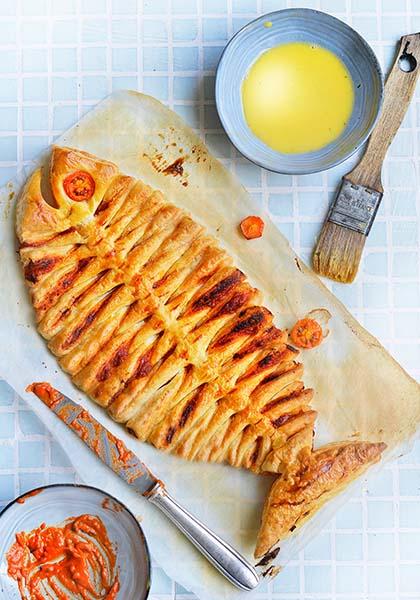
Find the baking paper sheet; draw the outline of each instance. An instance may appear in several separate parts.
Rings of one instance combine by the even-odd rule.
[[[58,140],[58,144],[77,147],[117,163],[122,171],[142,179],[165,193],[170,200],[187,209],[218,238],[253,284],[263,291],[266,306],[272,310],[278,327],[288,327],[315,307],[327,308],[331,313],[330,336],[319,348],[302,354],[305,385],[315,389],[314,407],[319,411],[315,445],[346,439],[383,440],[388,444],[385,460],[407,451],[420,425],[420,388],[386,352],[375,338],[368,334],[294,254],[286,240],[264,214],[266,226],[263,238],[248,243],[239,233],[238,224],[244,216],[261,213],[245,190],[218,161],[212,158],[192,130],[174,113],[152,98],[135,92],[117,92],[101,103]],[[169,576],[204,600],[250,598],[255,594],[240,592],[219,575],[156,509],[134,493],[96,459],[86,447],[35,397],[25,392],[25,387],[33,381],[45,380],[88,408],[97,419],[127,443],[167,485],[170,492],[189,509],[251,560],[263,503],[273,478],[255,475],[226,466],[188,462],[165,454],[133,438],[76,388],[60,369],[34,325],[34,317],[21,272],[14,234],[14,209],[17,193],[25,178],[19,180],[1,190],[0,304],[3,310],[0,328],[0,373],[31,406],[60,442],[82,479],[118,497],[141,519],[153,556]],[[283,565],[311,540],[352,493],[356,482],[327,505],[283,545],[275,564]],[[164,168],[182,155],[183,175],[164,175]]]

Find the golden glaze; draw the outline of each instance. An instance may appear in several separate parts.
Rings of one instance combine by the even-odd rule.
[[[48,206],[41,194],[41,174],[37,170],[29,180],[19,201],[17,230],[21,246],[20,254],[40,330],[62,367],[82,390],[107,409],[113,418],[123,423],[140,439],[190,460],[225,462],[257,472],[272,472],[288,477],[300,471],[311,455],[316,412],[309,407],[313,392],[302,382],[303,366],[297,360],[299,351],[287,344],[287,333],[273,326],[273,315],[260,304],[260,292],[248,284],[245,275],[234,266],[231,259],[205,231],[183,210],[168,202],[161,193],[119,172],[115,165],[74,149],[54,148],[51,159],[50,184],[57,207]],[[95,194],[86,202],[72,202],[64,193],[63,180],[76,170],[88,171],[95,181]]]

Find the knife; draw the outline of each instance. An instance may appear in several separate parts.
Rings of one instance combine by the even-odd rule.
[[[162,511],[211,563],[221,573],[232,583],[243,590],[252,590],[259,584],[259,577],[253,566],[239,553],[180,505],[167,491],[163,482],[156,478],[147,467],[126,445],[103,426],[85,409],[47,383],[33,383],[26,389],[36,395],[111,469],[123,480]]]

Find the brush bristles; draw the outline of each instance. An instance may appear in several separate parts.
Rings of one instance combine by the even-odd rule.
[[[340,282],[349,283],[353,281],[356,275],[366,239],[366,237],[362,234],[328,221],[326,221],[320,234],[312,259],[314,270],[321,275]]]

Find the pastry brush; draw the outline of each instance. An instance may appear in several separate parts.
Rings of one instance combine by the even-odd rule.
[[[317,242],[312,258],[314,270],[319,274],[344,283],[351,283],[356,275],[365,243],[380,204],[383,194],[381,175],[383,162],[387,151],[403,119],[413,95],[419,73],[420,51],[420,33],[401,37],[397,56],[386,82],[382,111],[368,142],[366,150],[361,160],[353,170],[343,177],[342,183],[335,200],[331,207]]]

